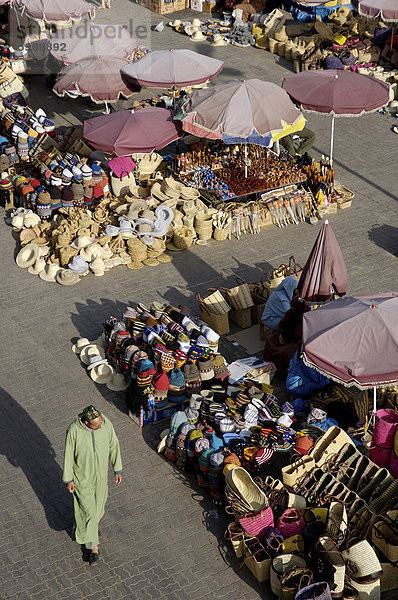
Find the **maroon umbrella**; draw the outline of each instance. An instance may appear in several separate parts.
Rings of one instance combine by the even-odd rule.
[[[60,22],[69,22],[81,20],[84,17],[94,18],[95,14],[95,7],[84,0],[67,0],[67,2],[60,0],[16,0],[12,3],[16,10],[35,20],[42,20],[48,23],[56,24]]]
[[[332,125],[330,151],[330,156],[333,160],[334,116],[358,116],[375,110],[389,103],[389,85],[375,78],[349,71],[333,70],[324,70],[306,71],[285,77],[282,84],[283,88],[303,109],[332,115]]]
[[[71,64],[88,57],[111,56],[127,57],[137,45],[135,38],[131,36],[128,30],[122,25],[97,24],[92,22],[88,22],[84,24],[59,30],[56,34],[52,36],[51,43],[47,45],[50,52],[56,59],[67,64]]]
[[[107,153],[116,153],[119,157],[137,153],[149,153],[155,150],[160,150],[183,135],[180,123],[173,120],[176,111],[155,107],[150,107],[132,111],[118,111],[109,115],[89,119],[84,121],[83,135],[92,146]]]
[[[303,318],[303,358],[307,364],[329,377],[346,385],[354,385],[362,389],[384,385],[398,384],[398,293],[389,293],[352,297],[346,296],[305,314]]]
[[[151,52],[139,60],[124,67],[122,73],[128,82],[145,87],[173,88],[173,86],[181,87],[200,84],[212,79],[220,73],[224,63],[221,61],[198,53],[191,50],[183,49],[171,49]]]
[[[66,95],[71,97],[82,96],[89,96],[95,103],[112,102],[117,101],[122,94],[125,98],[131,96],[134,92],[126,86],[121,77],[120,70],[128,63],[127,59],[114,56],[104,56],[100,57],[90,56],[82,59],[74,63],[63,68],[58,74],[56,83],[53,89],[54,93],[62,97]]]
[[[361,15],[375,18],[380,17],[384,21],[393,23],[398,22],[398,0],[361,0],[358,5],[358,11]]]
[[[346,291],[347,274],[345,265],[341,250],[334,233],[327,220],[325,221],[318,235],[302,273],[298,284],[299,296],[309,302],[313,302],[317,303],[324,302],[330,299],[333,291],[340,296],[345,295]]]

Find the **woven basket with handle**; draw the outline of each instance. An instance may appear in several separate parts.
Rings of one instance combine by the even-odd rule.
[[[236,280],[238,285],[230,289],[226,288],[219,288],[224,290],[226,295],[227,300],[229,304],[232,308],[237,310],[242,309],[249,308],[254,305],[249,286],[244,280],[237,276]]]
[[[205,309],[209,314],[220,315],[225,314],[229,312],[231,308],[227,302],[219,289],[215,288],[208,288],[206,291],[211,293],[205,297],[201,297],[199,293],[196,296],[199,305]]]

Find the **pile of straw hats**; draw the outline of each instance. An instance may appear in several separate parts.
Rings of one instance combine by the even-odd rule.
[[[79,338],[72,346],[72,351],[79,356],[81,361],[87,368],[87,372],[95,383],[102,385],[106,385],[109,390],[116,391],[124,391],[128,386],[128,382],[124,375],[116,372],[114,368],[109,363],[105,354],[103,339],[100,337],[95,342],[91,342],[86,338]]]

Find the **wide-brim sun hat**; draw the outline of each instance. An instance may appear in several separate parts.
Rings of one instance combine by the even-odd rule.
[[[45,262],[44,258],[40,257],[39,257],[32,266],[28,267],[28,272],[31,274],[37,275],[41,273],[44,269],[46,263]]]
[[[109,389],[113,391],[123,391],[127,388],[129,384],[124,375],[120,373],[114,373],[110,381],[106,384],[108,389]]]
[[[91,344],[91,342],[87,339],[89,338],[82,337],[84,338],[79,338],[72,346],[72,351],[77,354],[80,354],[84,347]]]
[[[93,343],[89,343],[91,344],[85,346],[82,350],[80,354],[80,358],[83,363],[87,366],[90,362],[90,356],[92,356],[96,354],[100,354],[101,358],[105,358],[105,350],[101,347]]]
[[[101,364],[108,364],[108,362],[106,358],[102,358],[100,354],[94,354],[94,355],[90,357],[90,362],[88,366],[87,365],[87,370],[89,371],[98,366]]]
[[[78,274],[68,269],[60,269],[57,274],[55,278],[57,282],[58,283],[65,286],[69,286],[74,285],[80,281],[80,278]]]
[[[81,250],[86,247],[95,242],[95,238],[89,237],[84,235],[77,237],[71,245],[72,247],[76,249]]]
[[[195,31],[193,35],[192,35],[190,39],[193,41],[201,41],[206,40],[206,35],[205,37],[201,31]]]
[[[54,282],[56,281],[56,277],[59,272],[62,268],[60,266],[54,263],[50,263],[45,265],[44,270],[39,273],[39,277],[44,281],[49,282]]]
[[[109,382],[113,377],[114,371],[113,367],[107,363],[104,363],[94,367],[90,372],[90,376],[93,381],[98,384],[105,384]]]
[[[36,261],[39,257],[39,249],[37,245],[30,243],[25,246],[21,249],[16,258],[16,263],[19,267],[23,268],[27,268],[32,266]]]

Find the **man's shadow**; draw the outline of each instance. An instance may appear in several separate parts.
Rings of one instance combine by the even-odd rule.
[[[58,531],[65,530],[71,536],[73,523],[73,500],[72,495],[68,494],[62,481],[62,471],[56,460],[56,455],[51,443],[27,412],[2,388],[0,388],[0,454],[4,455],[10,464],[17,469],[21,469],[43,507],[48,524],[52,529]]]

